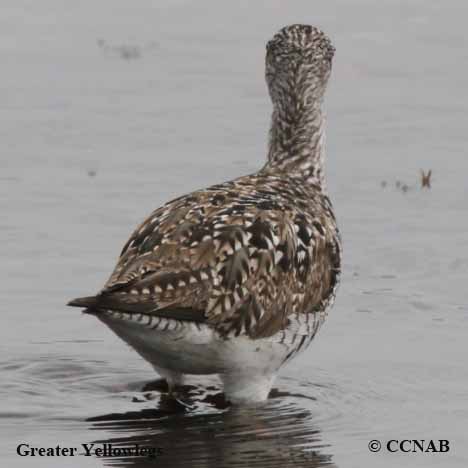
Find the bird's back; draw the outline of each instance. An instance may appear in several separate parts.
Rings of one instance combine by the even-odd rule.
[[[182,310],[185,318],[208,323],[224,336],[244,334],[254,338],[270,336],[286,326],[289,315],[323,312],[334,297],[340,266],[340,241],[329,198],[316,186],[302,186],[293,178],[261,172],[180,197],[155,210],[132,235],[123,250],[115,270],[99,296],[101,300],[95,307],[132,311],[136,310],[158,315],[161,311],[177,319]]]

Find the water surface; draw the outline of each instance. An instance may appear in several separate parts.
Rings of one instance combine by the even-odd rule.
[[[322,467],[467,466],[468,372],[466,361],[468,244],[466,134],[467,33],[465,25],[467,2],[405,1],[249,1],[67,2],[48,0],[42,2],[4,1],[2,7],[2,77],[0,85],[0,233],[2,319],[0,330],[0,455],[3,466],[76,466],[131,465],[227,467],[276,466]],[[262,408],[230,410],[217,407],[207,396],[217,393],[206,380],[186,407],[171,406],[161,394],[144,390],[157,377],[148,365],[93,318],[63,306],[69,298],[93,293],[102,286],[130,232],[151,210],[174,196],[256,170],[264,161],[270,106],[263,78],[264,44],[279,27],[295,21],[320,25],[334,40],[337,50],[328,98],[328,183],[344,239],[344,273],[336,305],[311,347],[280,374],[275,397]],[[139,442],[162,448],[159,459],[19,458],[14,451],[21,441],[36,446],[75,446],[94,441],[122,446]],[[370,439],[450,439],[449,454],[369,453]],[[420,170],[433,169],[432,189],[420,190]]]

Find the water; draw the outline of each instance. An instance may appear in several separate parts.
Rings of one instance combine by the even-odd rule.
[[[465,24],[468,7],[465,1],[438,2],[434,0],[393,1],[199,2],[190,1],[128,2],[64,2],[49,0],[41,2],[11,1],[2,3],[0,142],[1,321],[0,334],[0,454],[2,466],[147,466],[222,466],[455,467],[467,467],[468,375],[466,360],[468,244],[466,134],[467,35]],[[280,393],[263,408],[226,411],[205,400],[214,390],[198,389],[189,408],[174,407],[158,394],[142,391],[156,376],[149,366],[93,318],[63,306],[70,298],[95,292],[105,281],[125,240],[139,221],[154,208],[175,195],[256,170],[264,160],[270,107],[263,79],[264,43],[279,27],[295,21],[320,25],[334,40],[337,51],[328,97],[328,182],[344,238],[344,274],[336,305],[309,350],[283,371],[275,386]],[[161,448],[162,454],[155,460],[85,457],[21,459],[15,449],[21,441],[36,446],[76,446],[95,441],[113,443],[116,447],[137,442]],[[371,439],[449,439],[449,454],[368,452]],[[433,169],[432,190],[420,190],[419,169]]]

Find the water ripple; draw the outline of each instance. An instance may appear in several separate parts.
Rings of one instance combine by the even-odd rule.
[[[161,448],[161,452],[156,463],[150,459],[139,457],[108,457],[105,462],[108,466],[134,466],[143,467],[152,465],[174,467],[198,466],[203,467],[280,467],[315,467],[334,466],[330,456],[327,452],[327,445],[322,442],[320,429],[315,425],[311,412],[295,403],[272,399],[265,405],[255,407],[233,408],[206,414],[204,408],[199,408],[190,414],[183,405],[176,407],[174,402],[161,397],[156,408],[127,413],[103,415],[91,419],[91,430],[110,433],[109,437],[96,439],[95,444],[109,444],[114,448],[138,446]]]

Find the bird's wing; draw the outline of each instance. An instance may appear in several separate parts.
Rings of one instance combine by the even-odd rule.
[[[231,226],[225,229],[219,237],[221,251],[225,253],[216,267],[216,284],[211,291],[205,313],[209,321],[223,334],[246,334],[253,338],[269,337],[286,327],[292,314],[312,313],[324,310],[335,293],[340,265],[339,239],[335,238],[336,230],[325,227],[294,210],[279,211],[274,209],[253,211],[252,221],[241,227]]]
[[[291,313],[312,312],[323,304],[335,286],[337,240],[333,238],[334,230],[323,228],[309,216],[290,209],[280,209],[273,204],[259,204],[251,194],[245,197],[224,184],[177,199],[156,210],[133,234],[124,248],[115,270],[101,293],[93,307],[168,316],[183,320],[204,321],[210,324],[224,336],[245,334],[255,338],[270,336],[285,326]]]

